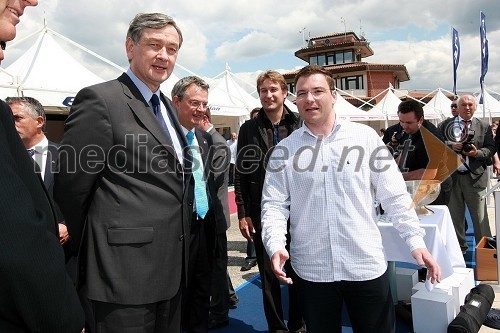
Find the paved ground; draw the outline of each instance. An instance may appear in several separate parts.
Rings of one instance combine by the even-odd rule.
[[[238,222],[236,214],[231,215],[231,226],[227,233],[228,241],[228,254],[229,258],[228,265],[228,270],[233,284],[235,288],[245,282],[253,278],[258,272],[257,266],[246,272],[241,272],[240,267],[244,264],[244,260],[246,256],[246,241],[241,234],[238,227]],[[494,288],[496,297],[492,308],[500,308],[500,287],[497,281],[484,281],[480,283],[490,284]],[[488,209],[490,223],[493,234],[495,234],[495,219],[494,208],[492,207]],[[479,333],[493,333],[498,332],[498,330],[487,327],[483,325],[479,331]],[[493,206],[493,200],[490,205]]]

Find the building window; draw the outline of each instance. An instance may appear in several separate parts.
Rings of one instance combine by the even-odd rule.
[[[350,63],[354,62],[354,58],[353,51],[351,50],[348,50],[344,51],[344,63]]]
[[[321,66],[325,66],[326,64],[326,59],[325,54],[318,54],[318,65]]]
[[[335,63],[334,53],[328,53],[327,56],[327,64],[330,65],[334,65]]]
[[[288,92],[291,93],[293,93],[294,95],[295,91],[295,87],[294,83],[287,83],[288,88]]]
[[[361,75],[355,75],[357,76],[353,76],[343,77],[341,80],[341,89],[344,90],[355,90],[364,89],[364,85],[363,76]]]
[[[318,65],[318,59],[317,55],[311,55],[309,58],[309,64],[312,65]]]

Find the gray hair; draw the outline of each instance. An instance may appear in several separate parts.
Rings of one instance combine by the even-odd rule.
[[[131,38],[136,45],[140,40],[142,36],[144,29],[150,28],[153,29],[160,29],[165,27],[168,25],[172,25],[176,30],[179,36],[179,50],[181,46],[183,41],[182,32],[173,19],[173,18],[167,15],[159,13],[141,13],[137,14],[131,22],[129,28],[127,32],[127,38]]]
[[[14,104],[20,104],[24,106],[26,111],[31,118],[36,119],[40,116],[43,117],[43,125],[42,130],[45,131],[46,123],[46,116],[42,105],[37,99],[30,97],[6,97],[5,102],[10,106]]]
[[[172,89],[171,95],[172,97],[176,96],[181,100],[182,100],[189,86],[193,84],[199,87],[204,90],[208,91],[209,89],[209,84],[199,77],[195,76],[188,76],[181,79],[176,83]]]

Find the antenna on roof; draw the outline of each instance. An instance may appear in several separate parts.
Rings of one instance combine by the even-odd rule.
[[[341,17],[341,23],[343,23],[344,27],[344,38],[346,42],[347,39],[346,25],[346,21],[345,18]]]
[[[302,41],[304,44],[305,46],[306,44],[305,35],[305,31],[306,27],[305,27],[301,29],[297,32],[302,33]]]

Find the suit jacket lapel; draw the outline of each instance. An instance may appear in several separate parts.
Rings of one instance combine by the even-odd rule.
[[[54,181],[54,174],[56,166],[56,162],[57,158],[58,150],[57,146],[54,146],[50,141],[47,148],[47,158],[45,166],[44,177],[44,183],[47,189],[49,189],[49,193]]]
[[[144,99],[140,92],[130,79],[127,74],[123,74],[117,79],[123,84],[123,92],[129,98],[128,104],[133,113],[137,116],[138,119],[160,144],[164,146],[169,153],[173,154],[178,161],[177,155],[173,146],[173,143],[153,113],[148,103]]]

